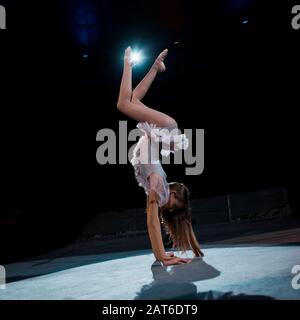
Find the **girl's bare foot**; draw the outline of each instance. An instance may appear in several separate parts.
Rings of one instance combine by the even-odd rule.
[[[131,57],[132,53],[131,47],[130,46],[126,48],[124,56],[124,62],[127,63],[132,66],[133,64]]]
[[[154,66],[157,70],[159,72],[164,72],[166,69],[166,67],[164,63],[164,59],[165,59],[168,53],[168,49],[165,49],[165,50],[161,52],[155,61]]]

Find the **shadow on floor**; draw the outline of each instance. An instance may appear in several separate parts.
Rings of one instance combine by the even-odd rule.
[[[170,271],[165,267],[158,263],[154,263],[151,268],[154,281],[148,285],[144,285],[134,298],[134,300],[274,300],[273,298],[266,296],[251,295],[241,294],[235,295],[231,292],[210,291],[206,292],[197,292],[197,286],[192,283],[194,282],[212,279],[218,277],[221,273],[212,266],[208,264],[201,258],[194,258],[192,262],[188,264],[172,266]]]

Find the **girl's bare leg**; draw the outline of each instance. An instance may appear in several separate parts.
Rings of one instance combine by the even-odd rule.
[[[125,51],[123,72],[119,94],[118,105],[125,101],[131,100],[132,92],[132,65],[130,61],[131,49],[129,46]]]
[[[133,93],[132,90],[132,65],[130,61],[131,49],[129,46],[125,51],[123,72],[120,89],[119,97],[117,105],[119,111],[125,114],[131,118],[139,122],[143,122],[147,121],[155,124],[159,127],[166,127],[175,125],[176,121],[168,115],[148,107],[140,101],[144,96],[149,88],[159,70],[164,67],[163,62],[161,65],[160,61],[156,61],[148,73],[145,77],[137,87]]]
[[[152,66],[146,75],[143,79],[136,87],[133,91],[132,100],[136,100],[141,101],[147,92],[156,76],[158,72],[163,72],[167,69],[166,68],[163,62],[169,52],[166,48],[157,58]]]

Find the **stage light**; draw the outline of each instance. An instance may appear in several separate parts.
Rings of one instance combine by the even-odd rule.
[[[242,21],[242,24],[247,24],[249,21],[246,19]]]
[[[82,57],[84,58],[88,58],[88,54],[83,54]]]
[[[134,50],[131,55],[131,62],[135,65],[141,63],[141,62],[143,59],[142,53],[143,52]]]

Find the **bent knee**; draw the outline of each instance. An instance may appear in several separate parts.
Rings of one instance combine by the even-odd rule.
[[[122,101],[118,101],[117,104],[117,109],[120,110],[122,110],[120,109],[124,107],[123,106],[124,102]]]
[[[127,106],[127,104],[128,102],[124,100],[120,100],[122,101],[118,101],[117,104],[117,109],[122,112]]]

